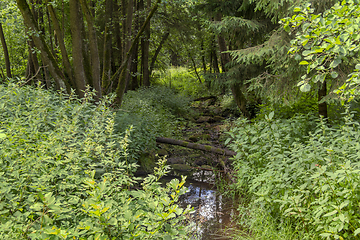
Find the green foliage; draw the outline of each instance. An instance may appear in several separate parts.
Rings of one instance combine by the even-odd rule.
[[[67,96],[29,87],[21,87],[11,82],[8,86],[0,85],[0,224],[0,239],[7,239],[168,239],[185,238],[185,228],[180,224],[189,210],[182,210],[175,204],[180,194],[184,193],[183,181],[173,180],[164,188],[156,181],[167,172],[166,159],[161,159],[155,173],[144,180],[140,189],[136,190],[129,189],[137,182],[131,175],[137,165],[128,163],[129,131],[122,137],[114,131],[114,114],[107,106],[110,102],[106,99],[98,104],[90,103],[93,93],[87,92],[85,99],[78,99],[73,95]]]
[[[332,8],[319,14],[314,14],[314,9],[311,8],[311,3],[307,4],[303,7],[297,7],[293,10],[297,13],[290,18],[283,19],[284,25],[284,29],[295,33],[295,39],[291,40],[292,47],[288,51],[294,56],[296,60],[300,61],[299,65],[306,67],[306,74],[302,76],[302,81],[299,82],[300,90],[305,92],[309,91],[311,87],[311,83],[323,82],[330,79],[339,79],[341,74],[351,73],[348,77],[345,84],[334,92],[342,94],[343,99],[351,100],[359,93],[356,89],[359,82],[358,78],[360,65],[356,65],[355,70],[352,66],[357,60],[359,49],[358,43],[360,36],[358,33],[360,19],[359,15],[360,7],[358,3],[351,0],[345,0],[335,4]],[[344,66],[351,68],[343,72]]]
[[[156,75],[156,84],[164,85],[174,89],[178,92],[187,96],[198,96],[203,94],[207,92],[207,89],[205,85],[199,82],[199,80],[196,75],[195,72],[183,67],[173,67],[168,69],[164,72],[158,72],[158,75]],[[201,81],[204,82],[202,75],[201,77]]]
[[[301,94],[298,100],[292,102],[288,102],[288,105],[281,102],[273,102],[269,101],[269,102],[260,106],[260,111],[257,115],[256,119],[260,120],[266,118],[264,117],[272,112],[276,113],[273,115],[278,119],[288,119],[293,117],[298,114],[306,114],[310,113],[316,116],[318,109],[318,102],[317,98],[312,95],[308,94]]]
[[[23,24],[23,19],[16,5],[16,1],[10,0],[0,2],[0,21],[2,24],[10,58],[12,74],[16,76],[20,76],[25,72],[26,64],[24,64],[28,56],[28,48],[26,44],[26,39],[25,28]],[[1,73],[5,72],[5,68],[3,67],[5,62],[4,55],[1,47],[0,56],[0,62],[3,64],[0,68]]]
[[[358,208],[360,201],[358,184],[360,180],[359,149],[359,140],[360,132],[359,123],[352,120],[351,114],[347,114],[344,118],[344,124],[338,127],[328,127],[324,121],[317,121],[316,126],[313,118],[298,116],[288,120],[275,120],[273,112],[266,116],[264,121],[260,121],[250,125],[244,120],[238,121],[237,126],[230,131],[231,141],[230,147],[237,152],[234,166],[236,170],[237,181],[235,188],[252,196],[255,203],[279,221],[279,225],[287,221],[302,234],[301,239],[325,238],[330,239],[355,239],[360,231],[360,217]]]
[[[132,142],[129,146],[129,154],[132,159],[139,157],[137,153],[155,148],[155,137],[165,136],[169,137],[177,132],[177,118],[183,114],[188,113],[189,107],[189,99],[177,94],[170,88],[162,86],[154,86],[156,87],[142,88],[136,91],[130,91],[125,94],[124,100],[121,109],[117,112],[116,119],[116,129],[119,133],[124,132],[129,125],[133,125]]]

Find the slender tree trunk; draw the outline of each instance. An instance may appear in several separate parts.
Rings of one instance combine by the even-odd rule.
[[[132,52],[131,62],[130,67],[130,73],[131,77],[130,79],[131,81],[129,85],[131,87],[128,89],[132,90],[136,90],[138,88],[139,88],[138,76],[137,71],[138,73],[138,56],[139,42],[138,40],[135,44],[135,46]]]
[[[64,34],[60,26],[60,24],[54,9],[52,5],[50,4],[47,4],[48,8],[48,10],[50,14],[56,35],[56,42],[59,46],[61,54],[65,72],[66,77],[70,80],[71,86],[76,89],[76,83],[75,85],[73,70],[71,65],[70,62],[64,40]],[[50,1],[48,0],[47,0],[47,3]]]
[[[328,118],[327,105],[327,103],[325,102],[320,103],[320,102],[327,94],[327,85],[326,78],[323,83],[320,83],[320,86],[318,90],[318,102],[319,100],[318,109],[319,116],[321,116],[325,118]]]
[[[215,73],[220,73],[220,71],[218,61],[218,57],[216,51],[216,46],[215,35],[212,39],[210,52],[211,58],[211,64]]]
[[[203,73],[206,74],[207,70],[206,62],[205,57],[204,41],[203,37],[202,39],[201,37],[201,57],[203,68]]]
[[[75,82],[77,93],[81,98],[84,97],[84,92],[86,89],[86,80],[85,82],[86,76],[84,67],[83,44],[82,33],[82,29],[80,24],[81,20],[80,16],[81,12],[80,7],[80,3],[76,0],[69,0],[70,14],[70,25],[72,34],[73,52],[73,58],[74,72]]]
[[[149,75],[151,76],[152,73],[154,69],[157,58],[160,52],[164,45],[164,44],[170,35],[170,31],[168,30],[167,29],[164,35],[163,35],[159,44],[151,61]]]
[[[130,48],[126,55],[125,59],[120,67],[117,72],[120,72],[120,76],[118,80],[118,85],[116,91],[118,104],[121,106],[122,101],[125,90],[126,84],[126,80],[125,76],[126,71],[126,67],[128,64],[130,56],[132,50],[135,46],[136,41],[138,41],[138,40],[144,31],[146,26],[156,11],[158,7],[161,0],[157,0],[152,8],[143,25],[142,26],[134,39]]]
[[[110,83],[111,75],[111,68],[112,56],[111,52],[112,34],[109,33],[113,30],[112,24],[113,20],[112,21],[113,15],[113,0],[106,0],[104,25],[105,25],[104,30],[104,36],[103,57],[103,62],[102,83],[102,90],[103,92]]]
[[[126,19],[126,24],[125,28],[126,30],[126,45],[125,49],[127,53],[128,52],[132,44],[132,25],[134,13],[134,0],[128,0],[127,4]],[[125,92],[127,88],[131,78],[131,74],[130,70],[133,58],[133,53],[131,50],[129,58],[130,56],[130,58],[128,62],[126,76],[126,83]],[[136,48],[137,44],[135,41],[135,46]]]
[[[142,51],[142,60],[143,80],[143,85],[146,86],[150,86],[150,77],[149,60],[150,39],[150,38],[150,21],[146,26],[144,35],[146,36],[142,39],[141,45]],[[149,13],[151,5],[151,0],[147,0],[147,7]],[[142,0],[141,0],[142,2],[144,1]]]
[[[3,49],[5,61],[6,70],[6,74],[8,78],[12,78],[11,68],[10,64],[10,60],[7,46],[4,34],[3,29],[1,22],[0,23],[0,36],[1,42]]]
[[[93,86],[92,86],[96,91],[96,99],[98,102],[101,97],[102,97],[102,93],[100,81],[101,77],[100,64],[100,59],[98,47],[97,40],[95,25],[91,12],[88,5],[87,4],[86,0],[80,0],[83,11],[85,15],[86,20],[88,24],[89,38],[90,56],[91,60],[92,78],[92,82]]]
[[[39,49],[44,60],[47,64],[49,68],[51,74],[54,79],[58,89],[62,88],[67,90],[69,93],[70,89],[70,85],[65,81],[64,83],[64,78],[62,73],[57,63],[45,41],[42,35],[35,34],[32,37],[37,48]],[[25,24],[27,27],[29,29],[36,32],[40,32],[37,25],[29,7],[26,0],[17,0],[17,4],[20,11],[24,19]]]

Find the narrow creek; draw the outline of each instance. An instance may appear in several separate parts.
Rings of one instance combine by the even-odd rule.
[[[181,207],[186,208],[186,206],[190,205],[195,209],[191,216],[191,221],[194,226],[193,229],[193,236],[189,239],[216,240],[222,240],[231,239],[228,234],[233,226],[234,225],[232,221],[236,214],[236,207],[231,200],[224,197],[221,194],[216,188],[215,181],[215,175],[213,171],[199,170],[187,177],[185,185],[188,189],[187,193],[181,196],[179,203]],[[179,176],[177,173],[176,176],[167,176],[164,180],[166,181]]]
[[[173,169],[172,174],[166,177],[165,181],[185,174],[187,177],[185,186],[188,188],[188,192],[180,198],[179,205],[184,208],[189,205],[194,208],[194,212],[190,218],[194,226],[193,231],[193,235],[189,239],[200,240],[224,240],[231,239],[230,235],[235,225],[233,221],[237,215],[237,207],[232,200],[224,197],[217,189],[218,182],[214,173],[215,169],[221,169],[220,160],[226,162],[227,157],[212,153],[180,147],[160,144],[159,147],[162,154],[167,156],[168,163]],[[203,113],[194,120],[187,123],[187,127],[183,129],[183,140],[208,145],[220,148],[224,148],[221,143],[225,140],[219,140],[224,136],[223,131],[225,116],[219,116],[214,113],[216,109],[209,110],[209,106],[198,111]],[[203,170],[205,169],[212,169],[214,170]]]

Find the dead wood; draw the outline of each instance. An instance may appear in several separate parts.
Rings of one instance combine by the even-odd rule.
[[[186,141],[172,139],[168,138],[158,137],[157,139],[156,137],[156,142],[161,143],[169,144],[173,145],[177,145],[182,146],[188,148],[199,150],[210,152],[222,155],[230,156],[234,156],[237,154],[234,152],[229,150],[218,148],[212,146],[199,144],[195,143],[186,142]]]

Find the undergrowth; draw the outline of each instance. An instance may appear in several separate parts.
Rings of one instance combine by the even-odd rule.
[[[189,98],[178,94],[173,90],[167,87],[161,86],[153,86],[155,87],[141,88],[136,91],[130,91],[126,94],[121,108],[116,115],[116,130],[121,133],[131,124],[133,127],[131,142],[128,149],[130,157],[137,160],[139,153],[155,148],[156,143],[155,141],[156,137],[171,137],[177,133],[182,116],[189,114]]]
[[[72,95],[63,95],[28,86],[20,87],[16,84],[0,85],[0,239],[163,239],[186,239],[186,228],[183,223],[190,209],[182,209],[176,204],[178,197],[186,191],[183,187],[185,179],[171,181],[164,187],[158,181],[168,170],[165,159],[160,159],[154,174],[147,176],[138,189],[131,189],[138,180],[131,175],[136,169],[137,165],[129,161],[128,147],[132,137],[130,128],[122,135],[114,130],[115,122],[115,114],[107,107],[110,103],[110,99],[105,99],[98,104],[91,103],[93,93],[87,92],[85,98],[79,99]]]
[[[272,112],[263,119],[250,125],[246,120],[239,120],[236,126],[229,132],[230,137],[227,141],[232,149],[237,152],[234,164],[237,180],[233,188],[251,199],[249,207],[241,206],[240,211],[253,214],[243,214],[242,223],[248,225],[253,234],[261,239],[266,233],[260,223],[264,220],[264,216],[272,218],[266,223],[275,226],[274,232],[280,232],[290,228],[291,230],[283,239],[357,239],[360,229],[360,190],[359,186],[360,178],[360,167],[359,158],[360,147],[359,140],[360,132],[359,123],[353,120],[353,115],[348,112],[343,117],[344,124],[336,127],[329,127],[325,121],[316,120],[309,116],[296,116],[287,120],[274,119],[274,112]],[[265,213],[263,214],[255,214],[252,209]],[[288,234],[295,234],[292,238]]]

